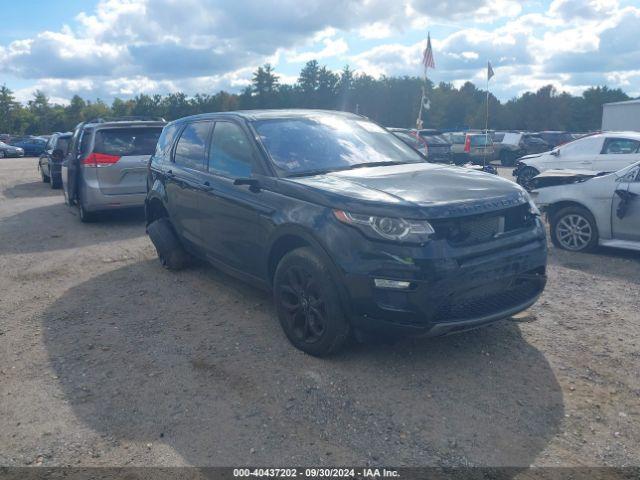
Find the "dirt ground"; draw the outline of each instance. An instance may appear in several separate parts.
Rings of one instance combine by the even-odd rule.
[[[357,344],[331,359],[316,359],[292,349],[280,329],[268,295],[202,264],[177,274],[163,270],[145,233],[142,212],[110,215],[97,224],[81,225],[76,211],[64,206],[62,194],[39,181],[35,159],[3,159],[0,163],[0,466],[244,465],[488,465],[639,466],[640,457],[640,254],[606,249],[592,255],[550,250],[548,288],[521,323],[504,321],[484,329],[443,338],[406,340],[393,345]]]

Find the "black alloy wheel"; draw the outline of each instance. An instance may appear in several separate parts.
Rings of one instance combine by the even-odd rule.
[[[274,281],[274,298],[280,322],[285,333],[295,347],[312,355],[325,356],[339,349],[347,340],[349,332],[349,325],[342,310],[338,294],[326,265],[311,248],[306,247],[294,250],[283,257],[276,270]]]

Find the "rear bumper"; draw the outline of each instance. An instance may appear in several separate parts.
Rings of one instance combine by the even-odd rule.
[[[86,211],[91,212],[107,210],[113,210],[129,208],[144,207],[144,202],[146,197],[146,193],[119,195],[104,195],[96,185],[95,187],[84,184],[82,186],[82,194],[83,204]]]
[[[81,196],[84,207],[87,212],[92,212],[106,210],[115,210],[119,209],[143,207],[146,197],[146,192],[130,194],[106,194],[100,189],[100,185],[94,168],[82,168],[79,175],[80,181]]]

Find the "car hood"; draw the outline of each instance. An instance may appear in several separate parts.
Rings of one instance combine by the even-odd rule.
[[[308,188],[315,192],[324,194],[325,204],[334,208],[343,208],[356,212],[375,213],[372,208],[392,210],[397,214],[418,215],[428,218],[441,218],[481,213],[498,210],[528,202],[527,193],[515,183],[488,173],[457,167],[425,163],[363,168],[336,172],[308,177],[290,178],[286,180]]]
[[[538,158],[542,156],[548,152],[542,152],[540,153],[531,154],[523,156],[518,159],[520,161],[533,159]]]
[[[607,172],[601,171],[580,170],[580,169],[573,170],[565,169],[554,169],[552,170],[548,170],[538,175],[531,180],[531,186],[534,188],[540,188],[560,185],[564,185],[583,182],[595,177],[598,177],[607,174]]]

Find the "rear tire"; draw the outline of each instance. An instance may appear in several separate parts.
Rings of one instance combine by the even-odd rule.
[[[190,258],[182,246],[168,218],[164,217],[149,224],[147,228],[147,232],[157,252],[159,260],[162,266],[170,270],[178,270],[182,269],[188,265]]]
[[[273,286],[274,301],[281,325],[290,342],[297,348],[313,356],[321,357],[329,355],[339,350],[349,338],[350,327],[343,310],[337,290],[328,268],[324,261],[310,247],[302,247],[287,253],[281,260],[276,269]]]
[[[552,242],[556,247],[570,251],[577,252],[589,252],[595,250],[598,245],[598,231],[595,219],[591,213],[585,208],[578,206],[570,206],[561,209],[550,219],[550,230]]]
[[[40,173],[41,175],[41,179],[43,183],[49,183],[50,181],[50,177],[44,173],[44,172],[41,166],[39,166]]]
[[[85,208],[81,200],[78,205],[79,215],[80,221],[83,223],[91,223],[95,221],[97,217],[97,216],[96,212],[88,212]]]

